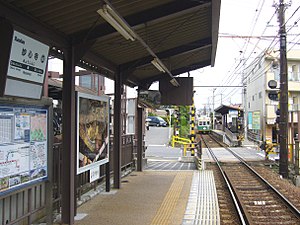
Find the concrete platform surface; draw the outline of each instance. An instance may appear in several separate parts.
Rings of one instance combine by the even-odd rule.
[[[104,225],[145,225],[164,224],[177,225],[182,224],[190,192],[191,184],[193,176],[193,171],[145,171],[143,172],[134,172],[122,179],[121,189],[117,190],[112,189],[111,193],[102,193],[95,197],[90,201],[79,207],[77,211],[78,215],[84,215],[74,222],[77,225],[95,225],[99,224]]]

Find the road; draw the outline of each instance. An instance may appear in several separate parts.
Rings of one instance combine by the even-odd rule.
[[[175,148],[169,147],[169,143],[171,144],[170,140],[169,139],[169,127],[154,127],[152,125],[148,131],[146,131],[145,139],[145,143],[147,147],[146,153],[145,154],[147,159],[168,160],[177,160],[181,155],[181,149],[179,148]]]

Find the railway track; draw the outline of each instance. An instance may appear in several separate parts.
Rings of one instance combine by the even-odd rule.
[[[229,151],[240,161],[236,163],[232,162],[228,163],[220,162],[214,154],[211,148],[213,141],[209,141],[208,137],[203,138],[203,135],[201,138],[203,143],[207,148],[212,157],[215,161],[218,168],[218,172],[215,172],[217,177],[216,182],[223,179],[225,182],[229,191],[227,195],[222,194],[217,198],[221,197],[220,210],[221,224],[253,224],[257,225],[296,224],[300,224],[300,211],[284,196],[281,193],[235,153],[228,148],[225,148]],[[227,207],[231,210],[222,209],[222,201],[224,206]],[[230,195],[231,203],[229,203],[228,195]],[[220,174],[222,175],[222,179],[219,178]],[[224,211],[225,215],[222,215]]]

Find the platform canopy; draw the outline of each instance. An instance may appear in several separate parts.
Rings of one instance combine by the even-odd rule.
[[[229,111],[238,111],[238,110],[242,112],[243,112],[243,108],[239,105],[231,105],[229,106],[225,105],[221,105],[213,111],[217,112],[215,113],[220,113],[222,115],[229,114]]]
[[[50,46],[50,56],[59,58],[63,58],[64,49],[71,46],[76,47],[76,53],[78,57],[76,64],[81,67],[98,73],[114,80],[121,70],[123,83],[133,87],[138,86],[146,89],[151,83],[167,76],[171,79],[180,74],[207,66],[214,65],[218,35],[220,8],[220,0],[87,0],[53,0],[49,1],[27,0],[0,0],[0,18],[5,19],[12,23],[16,29],[37,39]],[[102,14],[108,13],[112,17],[117,16],[121,19],[114,19],[120,22],[121,26],[129,28],[132,37],[126,39],[110,24],[104,18]],[[158,70],[151,61],[155,60],[162,64],[164,72]]]

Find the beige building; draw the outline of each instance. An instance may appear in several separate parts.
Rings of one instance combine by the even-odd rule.
[[[245,99],[245,117],[247,125],[247,134],[248,138],[257,141],[273,140],[272,141],[277,143],[276,127],[275,123],[276,117],[276,110],[278,109],[279,101],[269,99],[269,93],[276,91],[276,89],[272,90],[268,85],[269,80],[273,80],[277,81],[277,89],[280,85],[279,78],[280,77],[279,52],[274,53],[264,52],[258,57],[245,69],[244,76],[244,84],[246,88],[244,99]],[[293,143],[293,138],[298,134],[298,112],[300,101],[300,50],[292,50],[287,53],[288,73],[288,90],[289,118],[288,131],[289,137],[288,144]]]

